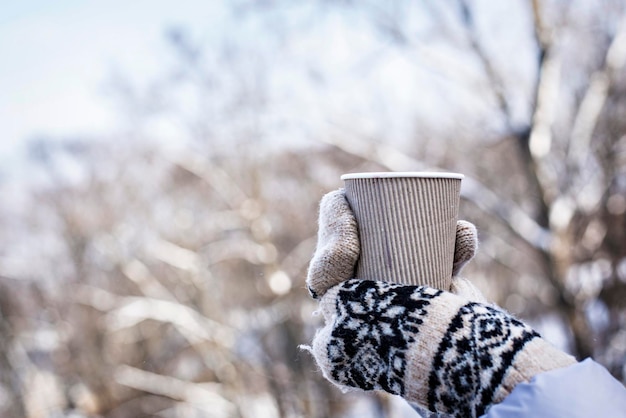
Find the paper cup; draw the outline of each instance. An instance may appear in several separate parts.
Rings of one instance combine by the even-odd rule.
[[[357,267],[356,278],[388,281],[402,284],[425,285],[444,290],[450,290],[456,231],[462,174],[422,172],[390,172],[386,173],[362,173],[344,174],[341,178],[345,184],[346,196],[356,218],[361,246],[361,252]]]

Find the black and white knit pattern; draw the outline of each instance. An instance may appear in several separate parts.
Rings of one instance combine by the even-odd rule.
[[[329,360],[332,365],[332,378],[342,384],[367,390],[378,390],[382,389],[394,394],[403,395],[405,390],[404,376],[406,369],[406,358],[408,346],[413,342],[419,333],[419,327],[425,318],[427,305],[442,292],[431,288],[410,288],[382,282],[351,280],[340,285],[335,304],[337,315],[331,337],[327,347]]]
[[[418,338],[436,338],[428,315],[438,309],[446,309],[445,302],[437,299],[445,292],[427,287],[404,286],[372,281],[351,280],[340,284],[335,303],[336,315],[326,352],[331,366],[330,374],[335,381],[343,385],[369,390],[385,390],[394,394],[405,395],[408,350]],[[532,329],[496,308],[476,303],[467,303],[459,310],[450,323],[442,326],[437,336],[443,336],[435,354],[430,374],[424,377],[429,387],[427,405],[430,410],[449,413],[458,417],[474,417],[482,415],[502,381],[515,356],[527,342],[538,336]]]
[[[435,356],[429,379],[428,407],[432,410],[443,410],[453,412],[458,416],[469,417],[481,416],[492,402],[495,394],[516,355],[531,340],[539,336],[534,330],[497,308],[477,303],[469,303],[461,308],[450,324]]]

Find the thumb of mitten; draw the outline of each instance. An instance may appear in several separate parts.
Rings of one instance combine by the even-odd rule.
[[[463,268],[474,256],[476,254],[478,243],[476,227],[472,223],[462,220],[458,220],[456,228],[455,250],[454,252],[453,271],[452,276],[458,276]]]
[[[476,227],[471,223],[460,219],[457,223],[456,232],[455,251],[454,255],[452,283],[450,291],[471,301],[482,303],[487,303],[486,299],[480,290],[473,285],[469,280],[459,276],[462,269],[476,254],[478,243]]]

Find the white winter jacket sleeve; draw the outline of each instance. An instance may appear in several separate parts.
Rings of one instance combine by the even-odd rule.
[[[537,375],[528,383],[519,384],[504,401],[491,407],[482,418],[527,418],[531,417],[552,418],[593,418],[597,417],[610,418],[617,418],[626,417],[626,389],[621,383],[614,379],[606,369],[590,359],[565,368],[554,370]]]

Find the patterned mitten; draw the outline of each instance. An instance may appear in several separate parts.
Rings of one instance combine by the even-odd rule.
[[[491,404],[502,401],[518,383],[528,381],[535,375],[544,371],[567,366],[576,362],[572,357],[554,348],[529,327],[497,307],[477,302],[483,296],[467,281],[455,278],[452,291],[460,290],[463,296],[423,286],[405,286],[375,281],[351,280],[358,257],[358,236],[353,216],[341,190],[325,195],[320,210],[320,228],[318,248],[310,266],[307,282],[312,295],[321,297],[320,304],[326,324],[315,336],[311,350],[325,377],[340,387],[367,390],[382,390],[399,395],[434,412],[445,413],[458,417],[476,417],[482,415]],[[454,270],[456,275],[476,250],[475,229],[467,223],[457,227],[457,245]],[[459,230],[468,232],[471,250],[464,257],[460,253],[468,248],[459,237]]]
[[[496,307],[471,301],[455,294],[423,286],[405,286],[376,281],[366,281],[353,279],[342,283],[328,290],[319,303],[327,325],[314,337],[312,352],[325,377],[340,387],[368,390],[382,390],[399,395],[434,412],[445,413],[458,417],[477,417],[482,415],[491,404],[502,401],[518,383],[529,381],[535,374],[576,363],[572,357],[554,348],[529,327]]]

